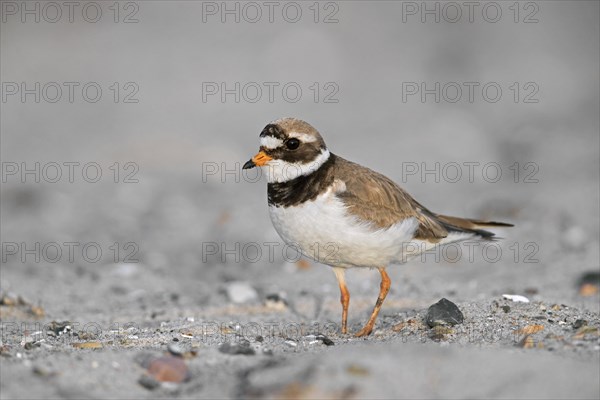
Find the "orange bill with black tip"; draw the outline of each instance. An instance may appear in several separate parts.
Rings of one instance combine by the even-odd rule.
[[[253,168],[257,166],[262,166],[264,165],[269,161],[273,159],[264,152],[262,150],[251,159],[244,164],[243,169],[249,169]]]
[[[254,156],[251,161],[257,166],[262,166],[272,160],[272,157],[268,156],[264,151],[259,151],[259,153]]]

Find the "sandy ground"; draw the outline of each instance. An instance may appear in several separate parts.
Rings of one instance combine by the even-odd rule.
[[[282,19],[252,23],[221,19],[203,9],[218,2],[137,2],[136,24],[120,23],[136,8],[123,1],[117,24],[108,3],[100,3],[103,19],[91,24],[75,12],[75,22],[22,22],[12,8],[4,8],[1,28],[2,140],[0,322],[0,398],[26,398],[598,398],[600,394],[599,213],[599,7],[597,2],[522,2],[517,24],[508,3],[501,3],[503,19],[492,24],[476,13],[474,22],[422,21],[407,2],[339,2],[321,8],[317,24],[308,3],[301,3],[304,19],[294,24]],[[333,152],[383,172],[436,212],[513,222],[516,227],[497,231],[503,239],[487,247],[455,247],[388,269],[393,285],[372,336],[360,339],[340,333],[339,291],[329,267],[301,258],[284,246],[268,220],[265,181],[241,173],[240,166],[257,151],[259,130],[270,120],[289,115],[304,118],[320,129]],[[442,82],[496,82],[505,93],[498,103],[476,97],[473,101],[410,97],[403,102],[405,82]],[[206,83],[297,82],[305,93],[297,103],[283,99],[248,101],[248,96],[205,97]],[[370,314],[379,286],[377,271],[349,271],[350,331],[357,332]],[[23,101],[6,82],[42,87],[49,82],[97,82],[104,94],[95,104],[82,98],[47,102],[52,93],[41,90],[39,104],[28,94]],[[444,297],[457,304],[465,319],[459,326],[431,329],[424,322],[428,307]],[[327,82],[337,84],[336,103],[323,102]],[[129,81],[138,85],[137,103],[124,103]],[[485,165],[499,166],[502,176],[495,180]],[[316,81],[322,89],[316,102],[309,87]],[[455,182],[450,171],[459,164],[463,176]],[[528,304],[505,298],[504,294],[525,296]],[[522,22],[537,7],[537,23]],[[62,167],[62,177],[53,183],[55,163]],[[320,23],[334,10],[338,23]],[[437,168],[439,177],[420,173]],[[38,163],[40,173],[24,174]],[[74,166],[73,180],[68,179],[68,164]],[[114,102],[114,81],[121,91]],[[521,91],[514,102],[514,81]],[[526,94],[540,101],[524,103]],[[96,169],[103,175],[94,183]]]

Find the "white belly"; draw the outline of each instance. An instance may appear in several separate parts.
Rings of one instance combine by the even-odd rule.
[[[277,232],[288,245],[297,246],[304,255],[324,264],[341,267],[384,267],[391,263],[401,263],[406,261],[406,252],[407,246],[414,245],[413,237],[418,224],[416,218],[409,218],[385,230],[377,230],[367,224],[358,222],[356,218],[347,214],[344,204],[330,190],[315,199],[296,207],[269,207],[270,217]]]

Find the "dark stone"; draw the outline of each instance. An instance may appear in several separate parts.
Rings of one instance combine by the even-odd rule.
[[[580,286],[586,284],[591,284],[596,286],[600,286],[600,272],[594,271],[589,271],[581,275],[578,281],[578,286]]]
[[[324,344],[327,346],[332,346],[335,344],[331,339],[326,336],[322,334],[318,334],[317,336],[316,334],[316,340],[320,340]]]
[[[255,355],[255,350],[251,347],[249,342],[244,340],[239,343],[232,343],[228,342],[224,343],[219,347],[219,351],[226,354],[235,355]]]
[[[428,326],[432,328],[436,326],[454,325],[462,323],[464,319],[464,317],[462,313],[456,305],[450,301],[444,298],[441,299],[441,300],[429,307],[426,317],[426,322]]]
[[[25,350],[30,350],[34,348],[35,347],[39,347],[40,345],[39,343],[33,342],[26,342],[23,347],[24,347]]]
[[[578,329],[584,326],[586,326],[588,325],[588,321],[581,319],[577,319],[573,324],[573,328],[576,329]]]
[[[505,305],[501,307],[502,309],[505,313],[509,313],[511,309],[510,306],[506,305]]]
[[[278,303],[282,303],[286,306],[288,306],[289,305],[287,301],[284,297],[279,294],[275,293],[274,293],[266,296],[266,300],[271,302]]]
[[[153,390],[160,386],[160,382],[159,382],[151,376],[145,374],[143,375],[142,375],[138,381],[139,384],[147,389],[152,390]]]

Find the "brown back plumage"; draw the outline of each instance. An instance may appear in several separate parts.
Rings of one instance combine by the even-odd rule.
[[[481,227],[502,226],[513,226],[509,224],[446,216],[433,213],[419,203],[393,181],[381,174],[332,154],[335,159],[335,165],[332,171],[336,180],[343,181],[346,190],[338,193],[338,197],[343,201],[348,208],[348,212],[363,221],[367,222],[380,229],[386,229],[406,218],[414,217],[420,222],[415,238],[432,242],[437,242],[447,236],[449,232],[461,232],[472,233],[487,239],[495,235],[491,232],[480,229]]]

